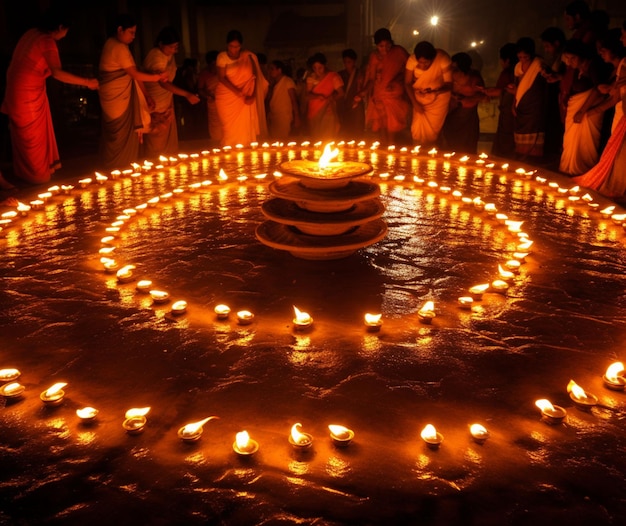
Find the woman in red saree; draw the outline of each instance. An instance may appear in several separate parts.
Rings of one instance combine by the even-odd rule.
[[[309,60],[313,73],[306,78],[308,103],[307,110],[307,118],[310,136],[315,140],[335,140],[339,134],[340,124],[337,109],[337,99],[344,97],[344,84],[338,73],[328,70],[326,57],[321,53],[316,53]]]
[[[50,11],[43,17],[39,27],[28,30],[20,39],[13,54],[7,73],[7,84],[5,97],[2,107],[2,112],[8,114],[11,137],[14,173],[16,177],[33,184],[41,184],[49,181],[56,169],[60,168],[59,156],[46,89],[46,78],[51,76],[62,82],[97,89],[98,85],[97,79],[83,78],[65,71],[62,68],[57,46],[57,41],[65,37],[69,28],[68,19],[64,13]]]
[[[368,102],[366,110],[366,128],[379,133],[381,142],[385,144],[391,144],[395,139],[396,134],[408,128],[410,106],[404,88],[405,67],[409,54],[403,47],[394,44],[388,29],[382,28],[375,32],[374,37],[376,48],[371,54],[368,62],[364,88],[360,94],[361,98],[368,96]]]

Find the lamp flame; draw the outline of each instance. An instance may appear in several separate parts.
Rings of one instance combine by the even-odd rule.
[[[246,430],[236,433],[236,445],[239,450],[243,451],[247,451],[251,446],[249,433]]]
[[[607,379],[613,382],[619,382],[621,377],[623,379],[624,365],[622,362],[615,362],[608,367],[605,375]]]
[[[365,316],[365,322],[369,325],[375,325],[381,322],[382,314],[376,314],[366,313]]]
[[[302,427],[302,423],[295,423],[291,429],[291,437],[294,443],[298,445],[306,445],[310,440],[307,435],[300,432],[300,428]]]
[[[433,441],[437,440],[437,431],[435,427],[431,424],[427,424],[423,429],[420,434],[421,438],[426,441]]]
[[[571,394],[575,398],[578,400],[585,400],[588,398],[587,394],[583,388],[577,384],[574,380],[570,380],[567,386],[567,392]]]
[[[68,385],[67,383],[63,382],[58,382],[60,383],[56,383],[45,391],[45,396],[48,397],[52,397],[59,393],[64,387]]]
[[[470,426],[470,432],[473,437],[478,438],[486,438],[488,435],[488,431],[483,425],[476,423]]]
[[[327,426],[331,433],[335,438],[344,440],[350,438],[350,431],[347,427],[340,425],[334,425],[332,424]]]
[[[318,163],[320,171],[328,168],[332,159],[336,158],[339,154],[339,150],[337,148],[331,149],[331,145],[327,144],[325,147],[323,152]]]
[[[132,408],[128,410],[125,414],[125,418],[128,419],[135,417],[147,415],[151,409],[151,407],[147,406],[149,407],[137,408]]]
[[[550,413],[555,411],[555,409],[553,405],[549,400],[545,399],[540,399],[535,402],[535,404],[542,412],[546,412]]]
[[[306,312],[301,311],[295,306],[293,306],[294,312],[295,317],[294,322],[300,324],[307,324],[311,323],[312,319],[310,315]]]
[[[220,418],[216,416],[211,416],[199,421],[194,423],[190,423],[185,425],[182,430],[182,436],[193,436],[201,432],[203,426],[208,422],[214,419]]]

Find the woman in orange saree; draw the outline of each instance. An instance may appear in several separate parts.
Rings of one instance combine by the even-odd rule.
[[[66,17],[63,13],[50,11],[43,18],[39,27],[28,30],[20,39],[13,54],[7,73],[7,85],[2,110],[9,118],[12,147],[14,173],[16,177],[33,184],[41,184],[49,181],[53,173],[61,166],[46,89],[46,80],[50,75],[61,82],[98,89],[98,79],[82,78],[63,70],[58,52],[57,41],[65,37],[70,27]]]
[[[337,99],[344,97],[344,88],[343,81],[338,73],[328,70],[326,57],[321,53],[317,53],[310,58],[312,74],[307,77],[307,95],[308,99],[307,118],[310,136],[315,140],[335,140],[339,134],[340,124],[337,109]]]
[[[359,93],[360,99],[368,95],[368,102],[366,110],[366,128],[379,133],[381,142],[388,144],[393,143],[397,134],[408,127],[410,106],[404,89],[405,67],[409,54],[402,46],[394,44],[388,29],[382,28],[375,32],[374,37],[376,49],[370,56],[367,67],[364,89]]]
[[[256,55],[250,51],[242,49],[243,37],[239,31],[233,30],[227,34],[227,50],[219,53],[216,64],[220,81],[215,90],[215,101],[223,132],[221,142],[223,146],[234,146],[238,144],[248,145],[268,135],[264,100],[267,93],[269,84],[261,71]]]

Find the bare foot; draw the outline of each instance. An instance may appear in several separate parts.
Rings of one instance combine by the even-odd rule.
[[[15,207],[18,205],[18,200],[14,197],[10,197],[0,201],[0,206]]]

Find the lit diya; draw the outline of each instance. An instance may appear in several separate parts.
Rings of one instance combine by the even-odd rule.
[[[281,163],[280,167],[282,171],[290,175],[298,177],[302,185],[309,188],[318,189],[324,189],[339,188],[348,185],[351,179],[368,174],[373,169],[369,164],[355,161],[331,161],[339,155],[339,149],[331,149],[330,144],[327,144],[318,162],[311,160],[301,159],[288,161]]]
[[[566,410],[564,408],[557,405],[553,405],[549,400],[545,399],[540,399],[535,402],[535,404],[540,410],[542,415],[542,419],[549,424],[558,424],[562,422],[567,414]]]
[[[303,425],[301,423],[297,423],[292,426],[290,435],[289,436],[289,442],[295,449],[302,450],[310,448],[312,446],[313,438],[310,434],[301,432],[300,429]]]
[[[488,431],[482,424],[475,423],[470,426],[470,433],[474,440],[476,442],[480,444],[484,443],[490,436]]]
[[[334,444],[339,447],[345,447],[351,442],[354,437],[354,431],[342,425],[332,424],[328,426],[330,433],[330,437]]]
[[[220,418],[216,416],[210,416],[200,421],[193,423],[189,423],[182,427],[178,431],[178,437],[185,442],[193,442],[198,440],[201,436],[203,432],[203,426],[208,422],[214,419]]]
[[[612,390],[624,390],[626,386],[626,378],[623,376],[624,372],[624,366],[622,362],[615,362],[608,367],[606,372],[602,377],[605,387],[606,387]]]
[[[301,311],[295,306],[293,306],[294,314],[293,324],[295,329],[299,330],[303,330],[307,329],[311,327],[313,323],[313,318],[306,312]]]
[[[434,301],[427,301],[418,312],[418,317],[420,322],[424,324],[431,324],[433,319],[435,316],[434,305]]]
[[[573,380],[570,380],[567,386],[567,391],[570,397],[575,404],[580,408],[584,409],[588,409],[596,405],[598,401],[596,396],[587,392]]]
[[[0,369],[0,382],[11,382],[17,379],[21,374],[19,370],[15,368],[7,368],[3,369]]]
[[[147,420],[146,416],[152,407],[145,407],[143,408],[130,408],[125,414],[125,419],[122,424],[127,433],[132,435],[142,433],[144,430]]]
[[[237,320],[240,325],[248,325],[252,323],[254,319],[254,314],[251,312],[247,310],[242,310],[237,312]]]
[[[222,320],[227,319],[229,315],[231,310],[230,307],[224,304],[219,304],[215,306],[214,311],[216,315],[217,319]]]
[[[45,405],[52,406],[58,405],[62,403],[65,393],[62,388],[68,385],[68,384],[64,382],[55,383],[55,384],[40,394],[40,398],[44,403]]]
[[[0,387],[0,395],[8,399],[18,398],[22,395],[25,390],[25,386],[17,382],[11,382]]]
[[[364,317],[364,322],[366,327],[369,332],[375,332],[379,331],[382,325],[382,314],[376,314],[366,313]]]
[[[85,423],[85,424],[93,422],[98,413],[98,410],[92,407],[87,406],[87,407],[80,408],[76,410],[76,415],[80,418],[81,422]]]
[[[258,442],[254,440],[250,437],[248,432],[244,430],[236,434],[235,441],[233,444],[233,450],[239,455],[245,456],[252,455],[258,451],[259,447]]]
[[[443,440],[443,435],[437,431],[435,427],[431,424],[427,424],[422,430],[420,434],[421,438],[429,447],[434,449],[438,448]]]
[[[183,300],[178,300],[172,304],[171,311],[172,315],[180,315],[184,314],[187,310],[187,306],[188,306],[187,302]]]

